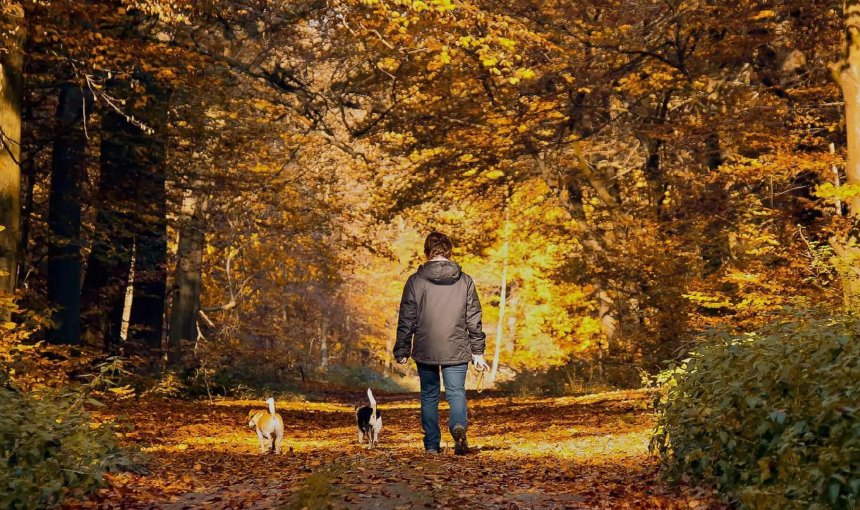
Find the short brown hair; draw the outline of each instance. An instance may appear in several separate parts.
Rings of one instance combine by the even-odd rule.
[[[438,256],[441,256],[447,259],[450,259],[453,246],[451,240],[445,234],[434,231],[427,236],[424,245],[424,251],[425,255],[428,259],[432,259]]]

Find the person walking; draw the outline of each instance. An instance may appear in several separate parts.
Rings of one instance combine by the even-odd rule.
[[[399,309],[399,317],[393,354],[398,363],[405,364],[410,357],[416,361],[420,383],[421,419],[424,436],[424,446],[427,453],[435,454],[440,452],[441,433],[439,428],[438,405],[440,398],[440,372],[450,407],[449,430],[454,440],[455,454],[464,456],[468,451],[467,437],[468,417],[465,384],[468,363],[472,362],[479,371],[490,369],[484,358],[486,336],[482,329],[482,310],[473,279],[462,271],[458,264],[450,260],[453,246],[446,234],[434,232],[427,236],[424,245],[424,253],[427,259],[406,281]]]

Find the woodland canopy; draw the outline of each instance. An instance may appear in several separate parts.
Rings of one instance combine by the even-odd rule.
[[[0,0],[0,337],[3,387],[25,392],[80,382],[80,376],[122,362],[122,387],[140,393],[224,396],[268,388],[286,392],[313,381],[347,387],[414,389],[414,370],[396,365],[391,354],[402,282],[424,260],[420,245],[429,231],[443,231],[454,240],[454,258],[474,277],[484,308],[490,386],[513,393],[555,395],[634,388],[699,347],[713,354],[712,339],[757,332],[772,340],[774,315],[802,330],[808,315],[838,317],[839,329],[858,308],[857,219],[860,214],[860,58],[857,1],[761,0],[246,0]],[[837,489],[835,502],[857,488],[848,480]]]

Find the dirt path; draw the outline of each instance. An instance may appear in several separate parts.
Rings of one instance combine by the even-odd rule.
[[[361,402],[361,392],[338,396],[333,403],[282,402],[278,405],[287,425],[286,454],[260,456],[255,435],[244,426],[248,409],[262,407],[260,402],[229,400],[210,404],[162,400],[147,400],[123,406],[119,423],[134,423],[122,429],[124,442],[140,447],[147,456],[148,474],[125,474],[111,478],[112,486],[88,502],[70,503],[68,507],[127,508],[436,508],[722,508],[715,501],[690,488],[665,486],[656,482],[656,463],[647,453],[648,438],[654,424],[647,407],[648,396],[641,392],[616,392],[576,398],[526,399],[470,395],[472,454],[462,457],[453,456],[449,437],[443,455],[427,457],[422,450],[417,401],[415,395],[378,395],[385,422],[378,449],[367,450],[356,445],[351,402]],[[447,419],[445,403],[441,418]]]

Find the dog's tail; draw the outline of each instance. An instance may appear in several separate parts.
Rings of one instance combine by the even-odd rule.
[[[274,417],[275,413],[275,403],[274,398],[270,397],[270,398],[266,399],[269,408],[269,412],[272,417]]]
[[[377,414],[377,403],[370,388],[368,388],[367,393],[368,398],[372,409],[371,420],[375,422]]]

